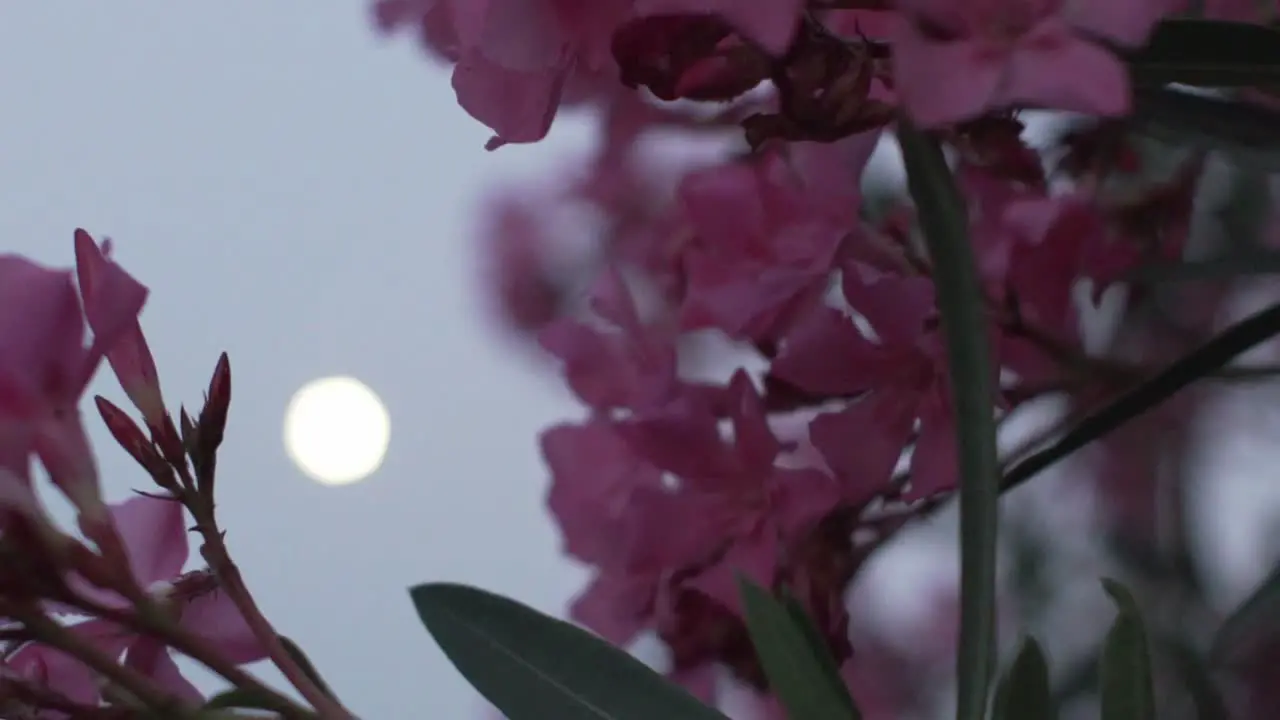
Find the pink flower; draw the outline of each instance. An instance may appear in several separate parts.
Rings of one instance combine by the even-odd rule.
[[[678,194],[684,214],[696,237],[685,249],[684,260],[688,285],[681,316],[686,330],[716,327],[737,339],[764,340],[775,338],[791,317],[821,299],[827,288],[828,278],[842,241],[851,232],[846,208],[836,211],[802,182],[802,177],[779,156],[771,154],[751,163],[734,163],[689,173],[680,184]],[[849,167],[853,178],[861,174],[861,166]]]
[[[11,674],[21,681],[56,694],[75,704],[96,708],[101,701],[101,685],[98,675],[78,659],[52,647],[33,642],[25,645],[5,661],[0,668],[0,673]],[[105,650],[116,658],[124,651],[125,643],[106,623],[90,621],[71,627],[71,632]],[[39,717],[69,717],[65,715],[45,714]]]
[[[106,351],[120,343],[134,324],[145,300],[145,290],[135,284],[114,281],[115,276],[108,275],[92,294],[91,311],[95,331],[92,345],[85,346],[85,322],[70,271],[48,269],[19,256],[0,256],[0,334],[0,463],[20,478],[30,477],[30,456],[34,453],[42,461],[52,480],[84,516],[100,520],[102,509],[96,469],[78,410],[79,400]]]
[[[851,502],[864,502],[883,491],[918,420],[919,430],[911,460],[911,483],[904,499],[914,500],[952,489],[957,479],[954,433],[945,356],[937,325],[932,284],[926,277],[889,277],[858,263],[845,268],[843,284],[847,301],[869,322],[879,341],[864,336],[843,312],[825,307],[815,309],[784,338],[781,352],[771,366],[771,375],[804,391],[826,397],[856,397],[842,411],[820,414],[810,425],[811,440],[842,479]]]
[[[218,589],[216,579],[207,571],[181,573],[189,555],[183,506],[178,501],[161,497],[139,496],[113,506],[111,513],[128,555],[131,573],[135,584],[168,606],[183,629],[203,639],[231,662],[243,664],[266,658],[266,652],[229,597]],[[134,635],[126,629],[116,627],[104,649],[114,651],[117,644],[122,646],[125,664],[141,671],[166,689],[186,699],[199,700],[203,695],[180,674],[166,647],[154,638]],[[120,609],[132,607],[129,601],[113,592],[73,580],[77,591],[103,605]],[[92,620],[75,627],[90,626],[98,636],[104,633],[97,625],[106,621]]]
[[[530,201],[511,194],[504,194],[489,201],[485,214],[489,224],[482,239],[481,247],[484,263],[484,281],[492,297],[495,313],[504,324],[516,331],[535,331],[555,318],[560,308],[562,293],[546,263],[549,241],[544,224]]]
[[[496,131],[486,147],[494,149],[508,143],[532,143],[546,136],[569,83],[577,76],[616,71],[609,48],[612,32],[631,14],[631,0],[382,0],[374,4],[375,20],[385,33],[405,26],[414,29],[429,46],[457,63],[452,80],[460,105],[470,114]]]
[[[778,466],[777,459],[787,449],[770,428],[759,397],[745,373],[738,371],[731,383],[733,439],[727,443],[720,437],[717,419],[708,412],[674,410],[620,424],[623,434],[642,457],[679,478],[678,503],[671,503],[664,514],[650,513],[646,528],[651,562],[673,568],[686,567],[715,556],[714,561],[686,583],[734,611],[740,608],[735,576],[740,573],[765,586],[773,586],[785,547],[799,540],[842,502],[839,488],[833,477],[813,468],[794,469]]]
[[[78,280],[87,320],[96,338],[116,338],[110,346],[102,348],[114,372],[131,401],[139,409],[150,428],[162,428],[166,413],[154,359],[138,322],[135,307],[140,309],[148,295],[148,290],[110,258],[111,242],[105,238],[100,248],[86,231],[77,228],[75,235],[75,248]]]
[[[576,598],[569,612],[573,619],[615,644],[627,645],[650,619],[659,576],[655,568],[639,568],[635,559],[638,524],[649,521],[642,498],[645,494],[660,496],[665,493],[661,472],[635,453],[607,420],[595,419],[581,425],[557,425],[541,434],[542,455],[552,475],[547,504],[560,529],[565,553],[598,568],[598,573],[586,590]]]
[[[782,55],[790,45],[805,6],[804,0],[636,0],[636,10],[639,15],[680,14],[696,15],[705,14],[715,14],[772,55]]]
[[[620,274],[610,267],[601,275],[591,293],[590,305],[596,316],[615,329],[598,328],[572,319],[556,320],[540,332],[539,341],[545,349],[563,361],[568,384],[582,401],[594,409],[625,408],[641,409],[658,407],[675,399],[685,386],[678,379],[673,333],[658,327],[647,326],[642,323],[630,291]]]
[[[662,472],[633,451],[608,420],[596,419],[581,425],[556,425],[541,434],[542,454],[553,476],[547,503],[561,530],[565,553],[585,562],[600,565],[619,565],[625,561],[629,548],[628,524],[637,515],[636,498],[641,493],[663,490]]]
[[[897,7],[904,14],[893,35],[895,90],[917,124],[930,128],[976,118],[988,109],[1024,105],[1115,117],[1128,112],[1130,100],[1127,73],[1119,58],[1086,37],[1090,34],[1128,47],[1141,44],[1155,23],[1170,10],[1170,0],[1135,0],[1131,3],[1103,0],[898,0]]]

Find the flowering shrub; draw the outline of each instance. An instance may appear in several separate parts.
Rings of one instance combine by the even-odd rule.
[[[545,138],[562,108],[590,109],[602,129],[593,157],[553,203],[593,213],[597,238],[585,275],[557,270],[547,205],[510,192],[495,199],[484,250],[503,320],[554,357],[586,415],[542,432],[540,444],[551,478],[547,501],[569,555],[595,572],[568,612],[586,632],[479,589],[435,582],[410,591],[421,618],[454,664],[504,715],[513,718],[718,718],[732,689],[745,690],[760,718],[905,718],[928,712],[949,687],[930,682],[939,653],[955,654],[955,711],[959,719],[1057,717],[1074,677],[1052,679],[1043,645],[1028,636],[1000,673],[1001,629],[1042,633],[1017,589],[997,582],[999,498],[1074,452],[1091,445],[1103,529],[1117,558],[1102,585],[1112,602],[1079,684],[1096,692],[1105,718],[1141,720],[1190,706],[1203,717],[1265,718],[1275,709],[1277,572],[1232,616],[1184,628],[1210,608],[1183,536],[1166,548],[1156,509],[1170,498],[1164,473],[1211,381],[1247,380],[1272,371],[1231,361],[1280,332],[1280,304],[1214,333],[1235,278],[1274,260],[1266,183],[1280,139],[1271,91],[1280,79],[1277,7],[1254,2],[955,0],[379,0],[374,15],[382,31],[413,31],[431,55],[451,63],[459,105],[494,131],[488,149]],[[0,674],[0,714],[13,718],[352,717],[295,645],[263,618],[230,557],[215,510],[216,460],[229,412],[229,360],[220,357],[200,412],[169,414],[138,316],[148,292],[84,231],[75,232],[75,273],[0,256],[0,451],[0,612],[6,649]],[[847,595],[869,559],[905,528],[944,511],[958,498],[961,578],[928,630],[928,657],[914,657],[857,626]],[[141,419],[97,397],[100,417],[155,485],[121,504],[104,503],[79,409],[84,386],[105,357]],[[1249,259],[1196,261],[1196,219],[1213,162],[1234,170],[1221,221]],[[1000,455],[996,432],[1035,400],[1066,397],[1070,409],[1033,442]],[[728,149],[709,160],[654,167],[651,140],[665,133]],[[890,139],[901,149],[909,193],[875,192],[869,159]],[[1120,342],[1100,351],[1083,323],[1107,296],[1123,298]],[[1046,148],[1031,145],[1024,124],[1026,110],[1067,111],[1080,117]],[[43,476],[74,505],[78,534],[55,526],[32,487]],[[180,674],[173,652],[205,664],[233,688],[208,699]],[[663,678],[623,652],[642,633],[658,637],[670,655]],[[241,665],[269,658],[299,692],[301,704],[258,681]],[[208,568],[186,573],[189,527]],[[1144,613],[1161,593],[1177,600],[1177,612]],[[1195,286],[1169,285],[1168,277],[1200,273]],[[707,358],[706,337],[733,351]],[[1188,93],[1172,83],[1218,89],[1215,95]]]

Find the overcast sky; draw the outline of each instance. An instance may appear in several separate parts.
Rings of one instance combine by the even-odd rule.
[[[559,122],[551,141],[484,153],[487,131],[456,107],[445,70],[429,65],[409,40],[384,43],[369,29],[364,2],[226,0],[202,4],[130,0],[77,2],[6,2],[0,10],[0,231],[4,248],[53,264],[71,264],[74,227],[115,238],[119,260],[154,291],[143,319],[170,403],[197,404],[219,351],[229,351],[234,371],[234,401],[221,463],[220,502],[233,551],[267,615],[305,648],[351,707],[367,718],[433,717],[465,719],[476,707],[473,697],[420,628],[404,591],[409,584],[436,578],[475,583],[558,613],[584,577],[558,557],[556,535],[539,509],[546,481],[535,451],[539,428],[577,412],[554,381],[519,361],[481,319],[471,239],[477,193],[496,180],[533,175],[590,141],[584,125]],[[314,485],[291,466],[281,445],[281,415],[289,395],[310,378],[352,374],[380,393],[391,409],[393,439],[382,472],[365,483],[338,488]],[[119,500],[146,480],[92,421],[108,493]],[[110,376],[102,374],[93,389],[123,402]]]

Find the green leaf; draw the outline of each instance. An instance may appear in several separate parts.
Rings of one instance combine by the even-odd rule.
[[[1118,614],[1104,641],[1100,665],[1101,720],[1155,720],[1155,701],[1149,645],[1145,628],[1138,606],[1129,591],[1116,581],[1104,578],[1102,584],[1117,606]]]
[[[420,618],[449,659],[474,688],[510,720],[646,720],[661,718],[673,720],[727,720],[723,714],[705,705],[622,650],[569,623],[551,617],[508,598],[476,588],[450,583],[429,583],[410,588],[410,595]]]
[[[967,212],[938,142],[902,119],[897,130],[911,191],[933,263],[938,309],[946,342],[960,471],[961,623],[957,663],[958,692],[957,720],[983,720],[995,665],[994,624],[996,569],[996,542],[1000,475],[997,452],[994,407],[996,373],[990,357],[990,341],[983,295],[969,238]]]
[[[1219,663],[1231,660],[1233,656],[1251,649],[1258,640],[1271,638],[1280,627],[1280,565],[1277,565],[1244,602],[1224,620],[1214,637],[1210,657]]]
[[[1047,662],[1042,649],[1033,637],[1027,637],[1013,663],[997,686],[993,703],[992,720],[1058,720],[1057,706],[1052,696]]]
[[[849,692],[846,684],[834,659],[828,652],[822,635],[802,606],[785,588],[780,594],[780,599],[796,626],[802,630],[810,647],[814,648],[824,672],[826,682],[832,687],[834,692],[847,700],[849,709],[853,718],[860,718],[861,714]]]
[[[242,688],[233,688],[213,696],[202,707],[206,709],[221,709],[236,708],[251,709],[274,710],[280,705],[271,698],[266,698],[257,690]]]
[[[1127,121],[1136,132],[1176,145],[1222,152],[1242,166],[1261,171],[1280,172],[1280,113],[1253,103],[1237,102],[1225,97],[1213,97],[1166,87],[1134,87],[1133,110]]]
[[[1218,686],[1211,670],[1200,655],[1185,639],[1176,635],[1155,638],[1156,645],[1165,649],[1172,662],[1173,669],[1181,680],[1192,702],[1197,720],[1229,720],[1231,716],[1225,697]]]
[[[798,606],[794,610],[776,600],[766,591],[740,576],[738,583],[750,636],[774,694],[786,709],[789,717],[799,720],[855,720],[861,717],[839,676],[833,660]],[[794,613],[799,610],[802,621],[797,624]]]
[[[336,695],[323,679],[317,669],[304,652],[296,643],[286,636],[277,634],[277,638],[287,653],[307,678],[311,680],[321,692],[330,697],[336,699]]]
[[[1192,19],[1173,19],[1159,23],[1144,47],[1126,56],[1134,84],[1142,85],[1159,85],[1174,83],[1212,87],[1248,87],[1280,82],[1280,32],[1258,24]]]

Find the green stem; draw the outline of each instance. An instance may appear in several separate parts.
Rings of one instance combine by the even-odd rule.
[[[947,349],[960,473],[961,624],[957,660],[957,720],[982,720],[986,717],[987,699],[995,668],[996,547],[1000,472],[998,460],[994,401],[996,372],[990,356],[988,324],[984,297],[968,235],[967,212],[938,142],[913,127],[907,119],[899,119],[898,137],[907,171],[909,188],[917,205],[923,232],[933,261],[937,302]]]
[[[1189,385],[1225,367],[1232,359],[1280,333],[1280,303],[1277,303],[1232,326],[1209,342],[1184,356],[1145,382],[1133,388],[1108,405],[1087,416],[1052,445],[1017,463],[1006,473],[1001,483],[1001,491],[1013,489],[1077,450],[1118,428],[1130,420],[1150,410]]]

